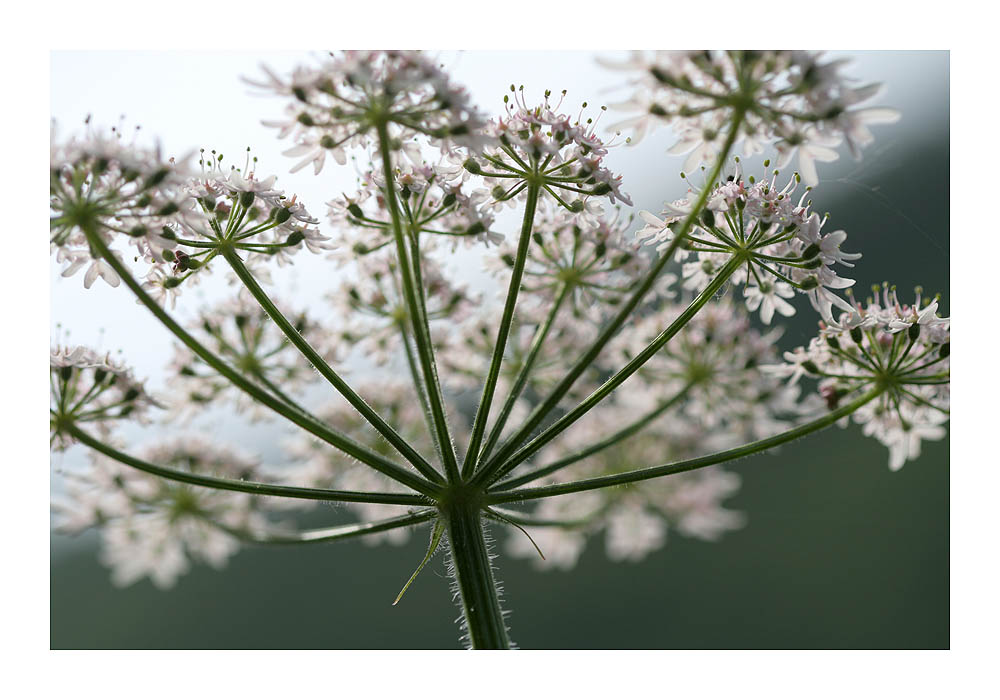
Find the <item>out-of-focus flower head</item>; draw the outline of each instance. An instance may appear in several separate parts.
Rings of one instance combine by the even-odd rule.
[[[268,529],[267,520],[261,509],[261,499],[244,493],[199,487],[162,479],[122,465],[101,454],[92,454],[89,470],[67,475],[68,498],[55,502],[56,526],[63,531],[75,533],[91,527],[99,527],[102,536],[100,558],[112,571],[112,581],[118,586],[127,586],[147,577],[159,588],[171,588],[180,576],[189,570],[191,558],[221,569],[240,546],[240,536],[260,535]],[[237,450],[219,445],[217,440],[206,435],[188,434],[181,438],[150,445],[140,453],[141,458],[158,465],[195,474],[237,479],[253,478],[257,469],[256,461]]]
[[[862,105],[880,92],[881,84],[861,84],[841,74],[845,59],[826,60],[820,52],[798,51],[665,51],[657,52],[634,52],[624,61],[602,60],[605,66],[634,73],[632,98],[613,107],[638,114],[613,126],[619,129],[633,128],[635,143],[653,126],[668,125],[679,137],[669,152],[688,155],[684,170],[692,170],[699,164],[716,159],[736,114],[743,115],[736,142],[742,142],[744,155],[762,152],[765,144],[774,144],[779,154],[778,165],[785,168],[797,154],[799,172],[809,186],[818,183],[815,161],[830,162],[838,158],[835,148],[845,142],[854,158],[860,158],[861,148],[874,141],[869,125],[895,122],[899,117],[897,110]]]
[[[284,154],[299,159],[292,169],[292,173],[312,164],[316,174],[321,171],[328,156],[340,164],[346,163],[348,149],[369,147],[380,123],[386,124],[394,151],[409,149],[415,136],[430,138],[446,152],[458,146],[479,151],[487,138],[482,129],[486,121],[472,104],[465,89],[452,83],[447,74],[426,55],[417,51],[348,51],[325,56],[315,65],[298,67],[288,76],[280,76],[264,66],[264,78],[245,80],[268,93],[290,98],[284,119],[263,121],[264,125],[278,129],[279,138],[292,137],[296,144]]]
[[[289,342],[257,302],[245,292],[200,311],[194,326],[202,331],[204,344],[216,355],[249,379],[266,387],[279,387],[283,394],[302,389],[314,376],[311,366]],[[174,373],[169,386],[176,399],[169,404],[177,415],[188,418],[216,401],[231,400],[238,412],[249,411],[252,419],[267,415],[262,405],[251,400],[186,346],[177,343],[169,369]],[[347,349],[334,342],[335,337],[304,312],[293,313],[286,311],[287,317],[299,333],[330,362],[339,362]],[[286,305],[278,298],[275,303],[280,309]]]

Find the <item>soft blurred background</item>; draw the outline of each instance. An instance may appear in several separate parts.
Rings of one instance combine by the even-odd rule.
[[[949,442],[925,443],[922,457],[892,474],[885,448],[853,428],[833,429],[790,445],[777,454],[745,460],[732,467],[743,476],[743,489],[726,504],[747,514],[748,526],[711,545],[672,534],[665,548],[638,564],[610,563],[599,538],[591,541],[579,565],[570,572],[539,572],[530,561],[502,556],[498,561],[515,642],[526,648],[947,648],[949,644]],[[145,582],[117,590],[98,561],[96,533],[51,536],[51,647],[65,648],[458,648],[455,609],[439,555],[396,607],[389,605],[427,547],[424,529],[402,547],[370,547],[358,541],[290,548],[252,548],[239,552],[222,572],[198,565],[167,592]],[[946,52],[851,52],[851,75],[887,84],[879,102],[903,111],[900,123],[875,128],[876,141],[858,164],[845,153],[836,164],[821,164],[814,209],[833,213],[827,228],[848,231],[847,250],[865,253],[854,271],[861,297],[872,283],[890,280],[906,299],[915,284],[943,295],[941,312],[949,314],[949,58]],[[281,101],[251,96],[239,76],[256,74],[261,61],[283,72],[308,57],[299,54],[60,52],[52,54],[51,111],[61,133],[74,132],[89,113],[97,124],[141,124],[145,135],[160,137],[166,152],[180,154],[203,146],[238,155],[250,144],[259,158],[258,174],[279,173],[279,185],[296,193],[320,217],[331,194],[354,190],[352,167],[285,175],[292,162],[279,153],[288,146],[258,122],[279,114]],[[69,341],[119,351],[154,388],[163,386],[171,338],[121,289],[98,283],[85,293],[80,275],[63,280],[52,266],[52,336],[70,331]],[[496,112],[511,81],[538,98],[544,88],[568,89],[567,107],[588,99],[592,105],[621,98],[622,75],[603,70],[586,52],[441,52],[440,59],[486,110]],[[622,172],[637,209],[655,210],[684,192],[677,174],[684,159],[665,155],[672,135],[662,130],[608,157],[613,171]],[[329,266],[302,253],[293,268],[276,275],[276,286],[306,301],[314,289],[334,287]],[[286,431],[252,429],[223,415],[203,424],[268,460],[279,456],[275,443]],[[800,303],[781,344],[786,350],[806,342],[814,334],[816,315]],[[79,447],[53,458],[53,490],[60,489],[60,473],[85,464],[86,454]],[[222,291],[221,283],[180,297],[178,315]],[[331,507],[312,512],[310,525],[338,523],[345,514]],[[461,256],[454,263],[474,286],[487,284]],[[137,428],[122,435],[141,443],[154,433]]]

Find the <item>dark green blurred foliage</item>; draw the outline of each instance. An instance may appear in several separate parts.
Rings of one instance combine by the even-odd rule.
[[[847,431],[835,427],[765,455],[730,465],[743,476],[743,490],[727,504],[748,514],[748,526],[715,544],[689,540],[672,532],[665,547],[637,565],[608,562],[600,539],[592,539],[579,565],[571,572],[538,572],[531,561],[504,556],[503,543],[512,533],[493,527],[514,641],[524,648],[948,648],[949,642],[949,440],[924,444],[922,457],[890,473],[887,450],[852,426]],[[198,565],[171,591],[159,591],[147,582],[116,590],[96,556],[96,537],[90,533],[75,543],[60,535],[52,535],[51,598],[51,647],[64,648],[458,648],[457,608],[452,602],[440,553],[395,608],[391,601],[423,555],[429,529],[425,526],[402,548],[349,542],[296,548],[257,548],[241,551],[221,573]],[[926,120],[926,128],[895,137],[890,125],[876,128],[877,140],[859,166],[846,157],[834,165],[821,165],[815,210],[833,212],[825,230],[845,229],[849,235],[845,250],[865,253],[854,271],[857,297],[864,299],[871,284],[885,279],[900,286],[900,299],[909,301],[914,284],[943,294],[941,314],[949,314],[949,172],[947,84],[931,86],[940,99],[915,119]],[[815,332],[816,316],[800,298],[781,345],[785,350],[806,342]],[[338,510],[319,510],[315,525],[336,521]],[[658,210],[658,201],[642,201],[637,207]]]

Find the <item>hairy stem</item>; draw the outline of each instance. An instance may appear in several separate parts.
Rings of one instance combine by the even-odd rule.
[[[629,484],[645,480],[693,470],[749,456],[781,445],[827,427],[861,407],[883,393],[884,389],[879,386],[850,403],[816,420],[780,434],[735,448],[701,457],[669,464],[556,485],[488,494],[487,499],[490,504],[516,502]]]
[[[446,519],[452,565],[471,647],[475,649],[508,649],[510,644],[494,578],[480,512],[478,506],[467,504],[456,504],[443,512]]]
[[[437,509],[427,509],[403,516],[363,523],[307,530],[291,533],[275,533],[261,536],[227,527],[214,522],[218,527],[248,543],[269,545],[322,543],[358,537],[397,529],[427,522],[437,516]]]
[[[553,473],[564,467],[584,459],[626,439],[637,433],[654,420],[668,411],[686,396],[691,387],[690,383],[678,393],[653,410],[627,426],[606,438],[540,468],[497,485],[495,490],[507,490],[517,487]]]
[[[485,430],[512,322],[531,238],[531,234],[540,188],[537,182],[531,181],[527,189],[527,198],[519,240],[504,308],[490,365],[477,412],[473,424],[472,434],[462,470],[463,476],[467,477],[471,475],[476,465],[480,446]]]
[[[198,475],[153,464],[118,450],[71,424],[67,428],[68,433],[85,445],[117,461],[157,477],[198,486],[247,493],[260,496],[272,496],[311,500],[402,505],[419,506],[428,506],[428,499],[420,495],[345,491],[276,485]]]
[[[358,395],[329,365],[324,359],[301,335],[294,326],[281,312],[269,297],[240,259],[235,250],[227,246],[223,251],[223,255],[243,284],[272,320],[299,351],[369,423],[425,477],[435,483],[443,483],[441,477],[425,459],[421,456]]]
[[[404,296],[414,332],[414,338],[435,425],[435,431],[444,456],[445,475],[448,481],[454,482],[459,479],[458,466],[448,428],[442,393],[433,356],[433,347],[426,325],[423,321],[422,309],[417,297],[414,278],[405,241],[394,182],[388,129],[385,122],[379,122],[377,129],[385,182],[385,198],[391,219]],[[420,259],[411,261],[413,265],[420,265]]]
[[[679,316],[632,360],[594,391],[576,407],[547,428],[516,453],[504,464],[496,468],[496,475],[494,481],[506,475],[539,449],[557,436],[613,392],[619,386],[647,362],[689,322],[697,313],[722,287],[743,262],[739,257],[733,257],[722,269],[716,277]]]

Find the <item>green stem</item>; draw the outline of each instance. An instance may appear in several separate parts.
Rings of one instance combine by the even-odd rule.
[[[66,428],[68,433],[85,445],[117,461],[157,477],[198,486],[247,493],[260,496],[274,496],[309,500],[423,506],[428,505],[428,499],[422,495],[359,492],[276,485],[198,475],[153,464],[122,452],[96,438],[70,423]]]
[[[280,311],[260,286],[234,250],[228,246],[223,249],[223,255],[246,288],[285,335],[302,354],[348,401],[369,423],[425,477],[435,483],[442,483],[441,477],[425,459],[421,456],[358,395],[326,362],[323,358],[301,335],[295,327]]]
[[[699,294],[679,316],[632,360],[594,391],[575,408],[556,421],[514,454],[508,461],[495,467],[495,474],[489,484],[506,475],[539,449],[557,436],[604,399],[648,361],[688,323],[707,302],[711,300],[743,262],[742,258],[734,256],[726,264],[708,287]],[[484,480],[490,478],[490,474],[484,470],[476,477]]]
[[[528,353],[518,374],[507,398],[482,450],[479,458],[480,462],[487,457],[498,441],[509,417],[528,380],[535,361],[550,330],[561,306],[572,290],[568,284],[563,287],[543,324],[537,329]]]
[[[579,377],[589,368],[605,346],[624,324],[641,301],[653,286],[660,273],[672,260],[674,253],[684,240],[706,203],[713,186],[720,174],[730,151],[738,135],[738,131],[745,115],[744,111],[736,110],[726,140],[701,193],[670,244],[662,253],[635,291],[566,376],[530,414],[521,428],[506,440],[498,451],[480,470],[474,480],[479,482],[479,475],[486,473],[490,474],[520,446],[524,443],[534,430],[557,405]]]
[[[474,649],[508,649],[510,644],[494,578],[480,512],[477,506],[466,504],[456,504],[444,512],[446,519],[453,572],[457,585],[470,645]]]
[[[459,473],[453,445],[449,433],[442,394],[433,357],[432,342],[426,331],[427,326],[421,321],[421,309],[414,290],[414,279],[405,242],[394,183],[389,137],[386,122],[379,121],[377,128],[385,182],[385,196],[391,219],[402,281],[403,292],[414,331],[414,337],[434,420],[436,434],[444,455],[445,474],[449,482],[459,481]],[[413,260],[414,265],[420,265],[420,260]]]
[[[519,240],[504,308],[490,365],[477,412],[474,420],[471,438],[463,466],[463,476],[470,476],[477,463],[481,442],[484,434],[512,322],[531,238],[531,234],[540,188],[538,182],[531,180],[527,189],[527,198]]]
[[[121,262],[111,251],[101,237],[88,227],[82,226],[92,250],[109,264],[143,304],[180,340],[211,367],[253,398],[314,435],[397,481],[425,495],[433,496],[438,493],[440,487],[421,478],[404,468],[389,461],[345,436],[334,431],[313,417],[281,402],[243,376],[212,353],[187,332],[151,298]]]
[[[405,354],[415,392],[418,396],[425,419],[426,424],[434,443],[437,453],[443,464],[444,458],[444,452],[438,441],[434,425],[434,420],[429,398],[411,346],[411,335],[407,330],[405,322],[399,324]]]
[[[213,523],[218,527],[248,543],[257,544],[290,544],[321,543],[363,536],[423,523],[436,517],[438,512],[434,509],[429,509],[410,514],[378,521],[325,528],[321,528],[286,534],[275,533],[257,537],[251,533],[226,527],[217,523]]]
[[[536,470],[497,485],[495,490],[508,490],[553,473],[564,467],[584,459],[634,435],[654,420],[668,411],[686,396],[692,385],[688,384],[677,394],[644,416],[624,428],[604,439]]]
[[[488,494],[487,499],[490,504],[516,502],[629,484],[645,480],[684,472],[741,458],[779,446],[824,428],[849,415],[881,394],[885,390],[879,386],[850,403],[816,420],[780,434],[739,447],[701,457],[665,465],[555,485]]]

